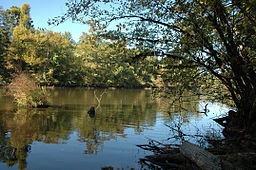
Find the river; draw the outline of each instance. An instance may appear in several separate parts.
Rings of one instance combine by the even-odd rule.
[[[173,108],[168,106],[169,100],[158,98],[153,98],[150,90],[121,89],[105,90],[99,89],[95,90],[91,89],[75,88],[57,88],[49,90],[50,94],[49,103],[55,107],[31,109],[17,109],[12,102],[11,98],[4,96],[3,90],[0,91],[0,170],[9,169],[47,170],[56,169],[66,170],[75,169],[102,169],[106,168],[113,169],[142,169],[139,159],[153,152],[145,151],[135,145],[146,144],[152,139],[165,143],[179,143],[181,140],[172,138],[175,133],[167,126],[176,127],[182,124],[183,131],[187,134],[205,134],[216,135],[216,137],[221,137],[221,127],[216,124],[211,118],[219,116],[227,111],[226,107],[217,103],[209,103],[207,109],[209,109],[207,116],[202,112],[207,102],[197,97],[190,97],[186,102],[182,103],[182,109]],[[184,138],[200,145],[206,145],[201,139],[190,137]],[[95,115],[89,115],[87,112],[92,106],[95,107]]]

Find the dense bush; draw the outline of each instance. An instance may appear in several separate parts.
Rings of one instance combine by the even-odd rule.
[[[19,107],[36,107],[40,105],[43,105],[47,103],[47,93],[45,88],[40,86],[38,82],[27,74],[25,73],[20,73],[16,75],[15,75],[13,79],[9,85],[7,87],[7,94],[13,97],[15,99],[14,100]]]

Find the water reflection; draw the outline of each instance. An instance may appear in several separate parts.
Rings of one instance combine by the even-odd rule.
[[[36,145],[35,143],[54,144],[62,145],[60,144],[70,145],[76,141],[84,145],[82,153],[86,155],[96,155],[104,152],[104,145],[107,141],[112,142],[115,146],[115,141],[122,139],[126,141],[135,140],[130,138],[131,133],[126,130],[133,129],[133,136],[139,139],[140,135],[148,135],[145,133],[150,133],[154,132],[159,111],[163,110],[162,116],[163,120],[167,122],[174,118],[176,113],[181,113],[183,120],[188,123],[191,117],[200,117],[199,108],[199,97],[192,98],[188,98],[186,102],[182,102],[179,108],[183,110],[177,110],[178,107],[172,107],[163,99],[152,100],[150,91],[144,90],[108,90],[100,102],[96,100],[94,90],[76,89],[53,89],[51,93],[50,101],[55,107],[28,110],[24,109],[15,110],[9,99],[1,97],[0,102],[2,105],[0,111],[0,158],[9,168],[17,164],[19,169],[26,169],[32,161],[27,164],[27,157]],[[95,115],[88,114],[88,111],[93,105],[96,109]],[[102,94],[102,90],[97,90],[96,95]],[[125,141],[121,147],[127,147]],[[75,154],[79,155],[80,153],[75,152],[70,154]],[[127,155],[127,157],[134,157],[134,155]],[[74,131],[76,136],[73,140]],[[147,142],[145,138],[144,143]],[[167,134],[161,134],[164,136]],[[119,154],[125,154],[120,152]]]

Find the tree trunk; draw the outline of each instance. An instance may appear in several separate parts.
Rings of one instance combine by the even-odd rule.
[[[205,170],[220,170],[222,169],[221,160],[220,158],[201,148],[193,144],[186,141],[181,145],[180,151],[182,154],[193,162],[195,163],[201,168]]]

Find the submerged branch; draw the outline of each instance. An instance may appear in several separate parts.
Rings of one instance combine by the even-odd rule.
[[[97,97],[95,89],[94,92],[94,96],[98,102],[98,104],[95,110],[96,110],[100,107],[100,103],[104,94],[106,93],[106,89],[104,89],[104,91],[100,94],[99,98]]]

